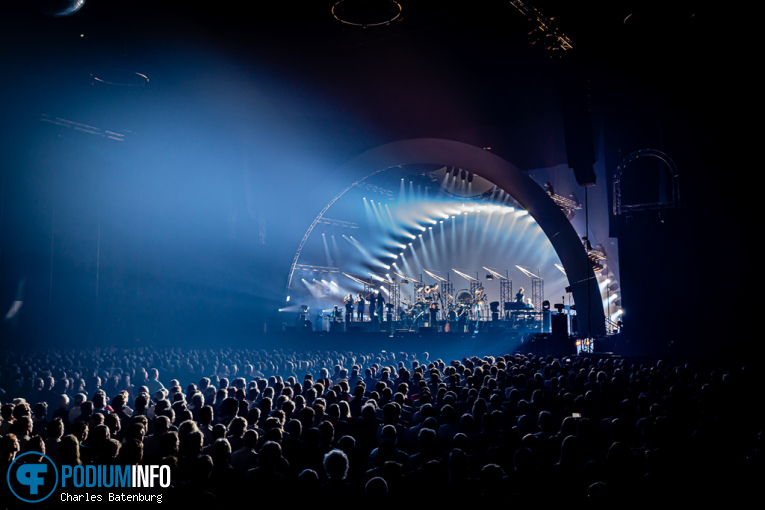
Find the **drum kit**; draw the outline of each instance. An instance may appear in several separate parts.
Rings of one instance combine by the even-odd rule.
[[[419,298],[414,302],[404,298],[401,300],[402,306],[400,314],[401,320],[410,326],[417,326],[426,321],[426,316],[433,311],[437,312],[440,308],[438,303],[441,298],[439,290],[439,284],[429,286],[416,286],[415,290],[419,291]]]
[[[482,287],[478,287],[472,292],[466,289],[458,291],[455,296],[445,295],[446,302],[447,320],[454,321],[464,319],[475,319],[480,318],[482,308],[486,305],[487,301],[485,292]]]
[[[401,320],[412,326],[418,325],[430,311],[438,312],[443,307],[447,321],[455,321],[481,318],[481,310],[488,303],[484,289],[480,286],[472,292],[466,289],[461,290],[454,295],[448,294],[441,295],[438,285],[420,287],[422,297],[414,302],[402,298]]]

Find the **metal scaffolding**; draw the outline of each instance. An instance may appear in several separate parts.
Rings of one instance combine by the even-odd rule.
[[[544,300],[544,279],[539,274],[540,272],[538,268],[536,272],[534,272],[528,268],[522,266],[516,265],[518,269],[531,279],[532,283],[532,292],[531,303],[536,312],[542,312],[542,304]]]

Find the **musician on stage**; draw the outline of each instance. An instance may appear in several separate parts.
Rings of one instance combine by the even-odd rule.
[[[331,316],[333,321],[336,322],[341,322],[342,314],[342,313],[339,308],[338,305],[334,305],[333,312],[332,310]]]
[[[467,320],[468,316],[468,308],[465,304],[461,304],[458,309],[457,322],[457,331],[460,333],[464,333],[466,329]]]
[[[515,297],[515,302],[520,304],[521,305],[525,304],[524,288],[520,287]]]
[[[351,293],[344,298],[345,308],[345,321],[350,323],[353,317],[354,299]]]
[[[377,309],[377,313],[379,321],[382,322],[382,320],[384,313],[383,314],[384,310],[385,301],[383,297],[382,292],[379,292],[377,296],[377,303],[376,301]]]
[[[364,322],[365,300],[361,293],[359,293],[355,302],[357,307],[357,321]]]
[[[431,328],[432,327],[436,327],[437,325],[437,315],[439,308],[439,306],[436,300],[433,300],[430,305],[429,311],[430,315],[430,320],[429,320]]]

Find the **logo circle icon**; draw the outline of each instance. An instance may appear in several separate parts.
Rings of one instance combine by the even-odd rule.
[[[6,481],[11,491],[19,500],[29,503],[37,503],[45,500],[57,489],[59,477],[57,467],[49,457],[39,452],[30,451],[19,455],[10,465],[6,474]],[[29,455],[35,457],[40,457],[40,462],[18,462],[23,458]]]

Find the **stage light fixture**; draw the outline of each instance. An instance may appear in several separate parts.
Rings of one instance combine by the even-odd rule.
[[[494,279],[493,275],[489,274],[487,274],[485,278],[490,281]]]

